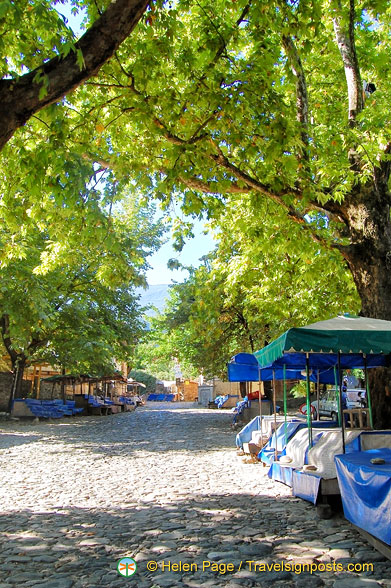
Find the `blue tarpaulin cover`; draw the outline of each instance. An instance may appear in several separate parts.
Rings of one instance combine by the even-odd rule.
[[[228,401],[229,397],[229,395],[219,395],[221,396],[217,396],[214,401],[218,408],[222,408],[224,404]]]
[[[307,424],[301,420],[294,420],[286,423],[282,423],[277,430],[270,438],[263,448],[258,454],[258,459],[269,466],[274,460],[275,454],[276,436],[277,438],[277,449],[278,455],[283,454],[286,446],[285,437],[288,443],[300,429],[307,428]],[[312,428],[333,428],[337,426],[336,421],[312,421]]]
[[[272,434],[270,438],[267,442],[258,456],[264,463],[268,463],[272,462],[268,460],[264,461],[261,456],[268,455],[271,451],[274,457],[274,451],[277,443],[277,451],[280,452],[285,448],[285,434],[288,442],[298,430],[307,426],[305,422],[301,419],[296,419],[298,420],[289,421],[286,423],[281,423],[278,427],[276,431]]]
[[[268,477],[274,480],[274,481],[278,481],[283,483],[288,486],[292,487],[292,473],[293,469],[289,467],[282,466],[277,462],[273,462],[270,467],[268,473]]]
[[[316,504],[319,492],[319,488],[321,481],[321,477],[297,470],[292,471],[292,493],[294,496],[299,497],[312,503]]]
[[[320,369],[333,371],[329,369],[338,364],[338,355],[330,353],[309,353],[309,368],[313,370]],[[304,370],[306,366],[306,354],[302,353],[288,352],[278,359],[274,361],[273,365],[277,368],[286,365],[286,369],[299,369]],[[363,355],[354,353],[349,354],[340,354],[341,369],[364,368],[365,366]],[[380,355],[367,355],[367,368],[388,366],[390,361],[388,356]],[[259,352],[254,355],[258,356]]]
[[[294,466],[282,465],[279,462],[273,461],[268,472],[268,477],[273,479],[275,481],[279,481],[291,487],[292,487],[292,472],[296,469]],[[315,446],[322,436],[324,432],[323,430],[317,431],[316,429],[313,431],[312,446]],[[304,464],[308,464],[308,452],[310,445],[308,444],[305,451],[304,460]]]
[[[239,353],[233,357],[227,365],[228,373],[228,380],[231,382],[243,382],[250,381],[255,382],[260,381],[269,381],[273,380],[273,371],[275,380],[284,380],[284,372],[283,367],[276,366],[275,368],[267,367],[260,369],[257,359],[253,354],[247,353]],[[303,364],[300,354],[290,354],[292,355],[286,368],[285,375],[285,380],[305,380],[306,376],[303,371],[305,368],[305,360]],[[321,383],[330,384],[335,384],[334,373],[332,367],[336,363],[332,361],[324,361],[322,356],[322,362],[320,366],[316,366],[320,370],[318,375],[317,370],[312,373],[310,377],[311,381],[317,382],[318,376]],[[362,364],[362,357],[360,359]]]
[[[391,546],[391,449],[383,448],[335,456],[338,481],[341,493],[345,517],[351,522]],[[386,464],[380,465],[371,464],[370,459],[377,457],[385,459]]]
[[[252,436],[252,432],[260,430],[261,426],[261,416],[256,416],[247,424],[245,426],[236,436],[236,446],[239,448],[243,448],[243,444],[251,441]]]

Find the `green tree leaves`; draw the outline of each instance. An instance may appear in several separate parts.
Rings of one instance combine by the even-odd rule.
[[[62,184],[61,193],[51,192],[52,178],[47,186],[41,177],[42,186],[47,190],[39,201],[27,192],[21,193],[19,182],[15,188],[13,203],[11,188],[0,209],[1,221],[0,313],[7,318],[7,327],[2,335],[8,339],[9,351],[25,355],[29,361],[46,360],[84,371],[107,369],[114,359],[129,359],[136,343],[145,326],[140,319],[134,287],[143,284],[147,256],[158,247],[161,228],[152,221],[154,209],[144,209],[132,196],[126,197],[125,185],[120,192],[104,185],[92,187],[86,185],[76,176],[80,169],[70,169],[68,175],[75,178],[75,182]],[[77,194],[75,190],[78,185],[84,188]],[[113,206],[121,200],[121,206]]]
[[[152,323],[150,351],[156,357],[165,358],[168,366],[172,357],[177,357],[182,365],[191,364],[198,373],[208,376],[218,375],[226,378],[226,363],[232,355],[242,351],[252,352],[262,347],[291,326],[309,323],[325,317],[331,317],[347,309],[355,313],[359,308],[359,301],[350,273],[343,266],[337,252],[323,250],[305,235],[305,231],[291,224],[277,205],[270,202],[251,201],[251,195],[234,195],[225,207],[223,212],[213,226],[218,238],[217,250],[197,269],[191,269],[189,278],[182,284],[176,284],[170,289],[171,295],[164,314]],[[319,231],[325,230],[325,217],[315,215],[306,222],[317,224]],[[152,372],[156,365],[149,354],[146,364]],[[143,345],[141,353],[147,353],[147,348]]]

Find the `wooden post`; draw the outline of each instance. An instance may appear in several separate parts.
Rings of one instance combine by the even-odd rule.
[[[61,393],[63,401],[64,405],[65,403],[65,380],[64,378],[65,374],[65,370],[66,369],[62,368],[62,373],[63,377],[61,381]]]
[[[37,400],[40,396],[40,384],[42,372],[42,366],[40,363],[39,368],[37,383],[37,395],[36,393]]]
[[[32,389],[33,397],[35,393],[35,396],[38,400],[39,395],[38,393],[38,389],[36,383],[36,367],[35,363],[33,367],[32,382]]]

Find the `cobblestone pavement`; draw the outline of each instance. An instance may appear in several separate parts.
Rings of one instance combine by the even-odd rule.
[[[259,586],[360,588],[391,585],[391,563],[369,547],[340,515],[329,520],[318,520],[313,505],[290,496],[290,489],[267,478],[266,470],[237,456],[230,424],[231,416],[227,412],[153,403],[134,412],[106,417],[77,418],[51,423],[0,422],[0,488],[1,514],[0,587],[33,586],[49,588],[133,586],[139,588],[188,586],[193,587],[225,586],[231,588]],[[297,573],[284,570],[264,571],[267,564],[297,564],[301,562],[328,564],[329,571]],[[122,578],[116,570],[116,561],[127,554],[138,561],[138,571],[130,578]],[[335,571],[338,565],[358,564],[373,563],[373,571],[359,572]],[[234,570],[226,574],[220,564],[233,564]],[[157,571],[148,571],[147,563],[158,562]],[[174,571],[173,564],[182,564],[182,571]],[[258,569],[248,561],[264,565]]]

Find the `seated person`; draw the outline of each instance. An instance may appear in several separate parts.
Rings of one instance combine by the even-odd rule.
[[[357,401],[359,402],[360,406],[360,408],[365,408],[366,406],[366,399],[363,392],[361,391],[359,391],[357,395]]]

